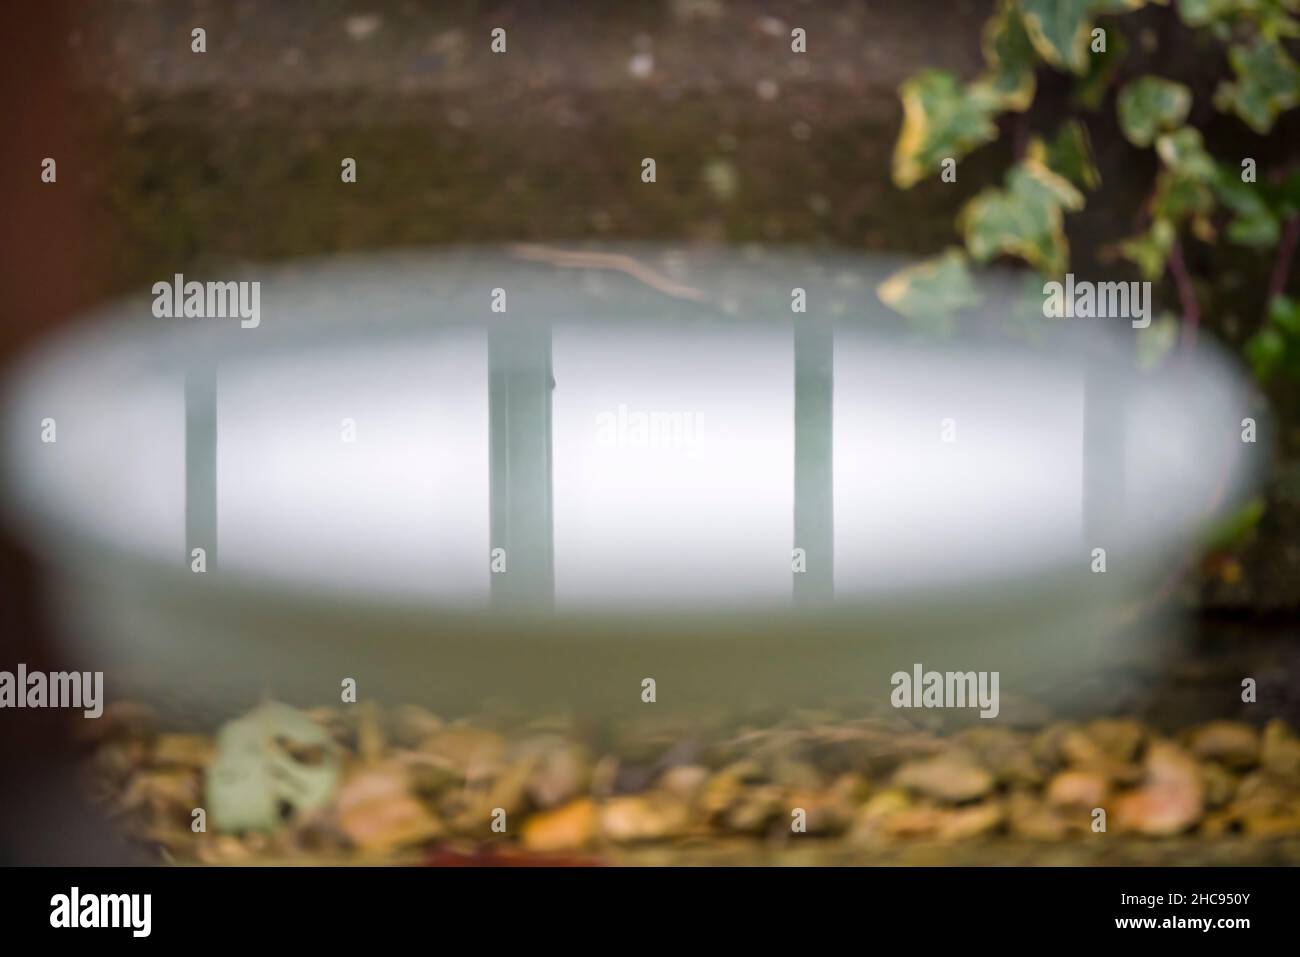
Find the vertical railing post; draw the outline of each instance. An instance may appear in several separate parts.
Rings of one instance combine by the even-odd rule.
[[[1090,567],[1086,560],[1094,548],[1105,548],[1107,566],[1113,580],[1115,559],[1124,564],[1126,490],[1126,384],[1131,374],[1132,350],[1106,344],[1094,347],[1084,358],[1082,462],[1082,526],[1086,550],[1082,567]]]
[[[185,566],[193,568],[195,548],[203,548],[206,574],[215,572],[217,556],[217,369],[213,363],[202,361],[189,365],[185,374]]]
[[[795,378],[794,425],[795,463],[794,486],[794,546],[803,550],[807,568],[793,573],[793,593],[796,604],[815,604],[829,601],[833,595],[833,328],[830,319],[799,313],[795,318],[794,337]]]
[[[552,366],[550,329],[543,326],[497,325],[489,330],[489,419],[491,522],[491,548],[505,550],[505,569],[491,575],[491,594],[494,607],[521,609],[551,608],[554,603],[552,473]]]

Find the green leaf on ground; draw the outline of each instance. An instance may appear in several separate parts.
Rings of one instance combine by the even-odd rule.
[[[339,756],[330,734],[306,714],[287,705],[269,701],[242,718],[228,722],[217,732],[217,755],[207,771],[205,781],[205,801],[214,826],[223,832],[271,831],[287,818],[311,812],[329,803],[339,780]]]

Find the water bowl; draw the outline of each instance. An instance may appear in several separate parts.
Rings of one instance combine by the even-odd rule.
[[[1241,443],[1245,380],[1208,344],[1151,372],[1136,368],[1134,325],[1125,319],[1044,319],[1042,290],[1013,274],[987,276],[953,336],[928,335],[880,303],[876,289],[901,263],[863,254],[629,246],[580,250],[521,246],[315,261],[249,270],[238,281],[259,282],[258,316],[161,317],[153,295],[114,305],[43,346],[11,381],[4,413],[7,511],[55,572],[52,604],[81,669],[104,669],[109,685],[203,720],[273,696],[302,703],[334,703],[346,677],[363,693],[455,711],[498,701],[599,711],[642,708],[643,679],[654,678],[660,708],[729,704],[783,708],[831,697],[887,702],[893,673],[915,667],[1000,672],[1002,691],[1034,697],[1076,687],[1133,651],[1157,625],[1141,611],[1183,559],[1206,524],[1254,486],[1254,447]]]

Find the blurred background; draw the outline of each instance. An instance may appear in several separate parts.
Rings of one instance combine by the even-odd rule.
[[[957,184],[928,177],[908,190],[894,185],[889,170],[903,117],[897,88],[925,66],[973,78],[986,64],[979,36],[996,3],[955,1],[771,3],[704,0],[565,5],[518,2],[206,2],[123,0],[85,4],[52,0],[9,12],[1,64],[9,97],[3,143],[4,309],[0,311],[0,377],[34,342],[95,304],[144,289],[159,277],[346,252],[524,240],[558,244],[631,238],[677,244],[794,245],[929,256],[955,244],[954,216],[966,201],[1001,177],[1031,135],[1051,133],[1071,97],[1070,78],[1044,67],[1031,109],[1001,116],[994,141],[963,159]],[[1172,662],[1136,680],[1141,690],[1124,703],[1133,718],[1166,727],[1244,715],[1206,708],[1204,691],[1230,675],[1255,674],[1261,699],[1249,722],[1300,718],[1300,381],[1277,375],[1260,385],[1278,420],[1266,489],[1252,518],[1190,560],[1157,600],[1189,610],[1198,626]],[[4,713],[3,761],[28,770],[5,794],[3,852],[9,861],[155,859],[116,840],[73,786],[75,747],[58,712]],[[1193,118],[1211,154],[1255,156],[1261,169],[1294,171],[1300,162],[1300,110],[1282,114],[1265,134],[1210,106],[1216,85],[1232,71],[1222,46],[1209,51],[1172,7],[1151,6],[1123,18],[1127,76],[1151,72],[1178,79],[1194,92]],[[1104,189],[1065,222],[1077,274],[1139,277],[1115,255],[1114,240],[1136,230],[1160,160],[1125,139],[1113,108],[1082,113]],[[1183,253],[1201,310],[1201,333],[1240,355],[1261,328],[1277,267],[1277,250],[1189,241]],[[45,621],[42,569],[11,535],[0,537],[0,623],[7,660],[53,670],[72,666]],[[38,793],[65,829],[57,845],[19,813]],[[630,169],[648,155],[660,157],[658,188],[645,191]],[[1177,313],[1176,276],[1156,282],[1157,303]],[[358,184],[337,189],[342,156],[358,157]],[[487,38],[496,26],[508,30],[509,55],[493,56]],[[809,55],[789,56],[790,29],[807,29]],[[39,181],[40,161],[58,158],[57,187]],[[206,29],[207,54],[190,51],[192,28]],[[1293,269],[1283,272],[1283,293],[1300,285]]]

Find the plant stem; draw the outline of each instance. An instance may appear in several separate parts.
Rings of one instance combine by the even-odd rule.
[[[1022,160],[1027,150],[1028,137],[1029,131],[1028,110],[1018,113],[1013,128],[1013,149],[1014,159],[1017,163]]]
[[[1297,246],[1300,242],[1300,214],[1295,214],[1288,219],[1284,226],[1268,288],[1266,304],[1285,291],[1291,265]]]
[[[1194,350],[1200,319],[1200,312],[1190,274],[1187,269],[1180,240],[1175,236],[1169,255],[1168,265],[1176,284],[1183,314],[1182,331],[1182,347],[1188,351]]]

